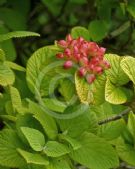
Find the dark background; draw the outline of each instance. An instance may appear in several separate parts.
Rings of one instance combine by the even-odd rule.
[[[135,23],[135,0],[70,0],[0,0],[0,34],[2,34],[11,31],[21,30],[25,30],[32,31],[40,33],[41,37],[37,38],[18,39],[13,41],[9,40],[0,44],[0,47],[4,49],[6,52],[7,59],[10,60],[15,61],[24,66],[25,66],[28,58],[30,57],[32,53],[40,47],[54,43],[55,40],[63,38],[67,35],[74,26],[82,26],[87,27],[89,31],[91,36],[91,40],[97,42],[101,45],[107,48],[108,52],[114,53],[122,55],[130,55],[134,56],[135,52],[135,29],[134,31]]]

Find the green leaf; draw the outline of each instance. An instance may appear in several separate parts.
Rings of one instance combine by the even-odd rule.
[[[56,141],[48,141],[43,150],[43,151],[47,156],[52,157],[59,157],[69,153],[70,151],[70,149],[65,145]]]
[[[25,68],[13,62],[7,61],[5,61],[5,64],[12,69],[24,72],[27,70]]]
[[[89,32],[85,27],[77,26],[73,28],[72,27],[71,34],[73,37],[74,38],[82,37],[86,40],[90,40],[90,37]]]
[[[22,141],[28,146],[29,146],[29,144],[21,129],[21,127],[24,127],[33,128],[43,132],[42,126],[40,124],[32,115],[33,114],[27,113],[23,114],[18,114],[17,116],[16,125],[17,133]]]
[[[80,138],[79,140],[82,146],[80,149],[73,151],[70,154],[71,158],[77,162],[89,168],[98,169],[102,169],[115,168],[119,166],[119,162],[118,157],[115,151],[111,145],[107,143],[104,139],[98,137],[91,133],[84,133]]]
[[[70,102],[74,96],[75,91],[76,93],[74,83],[69,79],[62,79],[64,80],[60,81],[60,85],[59,90],[60,94],[65,98],[65,100]]]
[[[70,145],[71,143],[71,145],[75,151],[76,150],[78,149],[82,146],[81,145],[76,139],[74,139],[67,135],[61,134],[59,134],[59,138],[62,140],[67,141]]]
[[[31,164],[42,165],[49,165],[49,162],[46,158],[46,157],[39,154],[32,153],[25,151],[21,149],[17,149],[17,150],[24,159],[26,160],[27,164]]]
[[[6,41],[0,43],[0,48],[5,52],[6,58],[6,59],[11,61],[15,60],[17,54],[16,53],[15,47],[13,42],[12,39],[10,39]],[[3,34],[5,34],[9,32],[9,30],[3,25],[1,25],[0,28],[0,35]]]
[[[112,140],[118,138],[121,134],[123,130],[125,130],[126,125],[123,119],[120,119],[120,120],[109,122],[111,123],[100,125],[98,133],[99,136],[105,138],[107,140]]]
[[[123,60],[122,57],[119,56],[115,54],[106,54],[105,57],[106,60],[110,63],[111,67],[110,69],[106,70],[107,77],[108,77],[110,81],[114,84],[123,85],[127,83],[128,83],[129,79],[125,72],[124,73],[123,69],[121,65],[123,64],[121,64]]]
[[[23,2],[21,1],[19,2],[18,0],[14,0],[14,3],[13,3],[10,1],[8,1],[8,3],[11,7],[12,5],[12,9],[16,10],[21,13],[21,14],[26,16],[27,18],[27,15],[30,9],[30,0],[23,0]]]
[[[85,79],[84,78],[80,78],[77,74],[76,72],[75,77],[75,84],[77,93],[79,98],[82,103],[89,104],[96,104],[94,105],[102,104],[105,100],[105,94],[104,96],[105,90],[105,86],[106,78],[104,74],[101,76],[97,77],[97,78],[91,85],[87,83]]]
[[[53,46],[46,46],[48,47],[44,47],[38,50],[32,55],[28,61],[26,71],[26,77],[28,85],[32,93],[40,92],[40,94],[42,90],[43,94],[44,95],[48,95],[48,91],[51,79],[54,72],[55,67],[57,67],[58,62],[58,60],[56,64],[54,63],[53,64],[51,63],[55,61],[56,56],[55,56],[58,51],[57,49],[53,48],[51,47]]]
[[[26,37],[37,36],[41,36],[37,33],[26,31],[13,31],[15,32],[11,32],[4,34],[0,34],[0,42],[2,42],[6,40],[8,40],[12,38],[21,38]]]
[[[135,75],[134,77],[135,73],[135,66],[134,68],[135,62],[135,58],[128,56],[124,58],[123,58],[121,62],[121,66],[123,70],[125,73],[126,75],[127,73],[127,76],[131,79],[129,80],[133,80],[132,81],[135,85]]]
[[[73,3],[82,5],[87,3],[87,1],[85,0],[70,0],[71,2],[69,3]]]
[[[4,63],[2,63],[4,64],[0,63],[0,85],[5,86],[13,84],[15,80],[15,78],[14,74],[10,68]]]
[[[71,169],[68,163],[65,159],[51,159],[50,161],[50,165],[46,167],[48,168],[46,169]]]
[[[113,38],[125,32],[131,25],[130,21],[129,20],[124,23],[122,24],[124,25],[122,25],[117,29],[113,31],[110,33],[111,37],[112,38]]]
[[[21,129],[24,135],[29,143],[29,144],[33,150],[38,151],[42,151],[45,144],[45,139],[43,134],[38,130],[31,128],[25,127],[21,127]]]
[[[77,73],[76,71],[75,76],[75,85],[77,93],[78,96],[81,102],[85,104],[89,104],[93,102],[93,95],[91,91],[90,90],[90,85],[86,82],[84,78],[80,78]]]
[[[117,104],[121,104],[125,103],[128,99],[127,93],[128,95],[131,91],[130,90],[123,87],[113,85],[110,81],[111,80],[107,79],[105,90],[105,97],[106,101],[110,102],[108,103]]]
[[[134,145],[134,139],[131,133],[128,128],[127,126],[124,131],[123,129],[123,133],[122,131],[121,135],[125,142],[126,143],[130,145]]]
[[[22,144],[20,139],[19,139],[17,135],[13,130],[6,129],[0,132],[0,165],[13,168],[19,168],[25,164],[25,161],[20,156],[16,150],[18,148],[24,148]]]
[[[51,139],[55,139],[57,136],[58,132],[55,120],[43,110],[42,109],[39,105],[31,101],[29,103],[29,108],[30,112],[34,114],[33,117],[39,121],[48,137]]]
[[[72,105],[74,106],[69,106],[64,112],[65,116],[66,114],[68,118],[58,119],[57,121],[60,127],[61,131],[63,131],[63,133],[73,138],[77,138],[80,135],[85,131],[89,131],[93,133],[96,133],[98,128],[97,120],[95,114],[91,112],[89,106],[85,105]],[[73,116],[74,115],[76,116]]]
[[[16,77],[14,85],[19,91],[21,95],[22,99],[26,98],[30,97],[29,98],[33,97],[33,95],[29,89],[27,85],[26,78],[26,73],[25,72],[17,71],[15,72],[16,76]]]
[[[95,106],[91,106],[91,108],[90,108],[92,112],[94,112],[96,114],[98,122],[102,121],[103,120],[108,118],[113,117],[119,114],[126,109],[127,109],[127,107],[123,105],[115,105],[108,102],[104,102],[103,104],[99,106],[99,105],[97,106],[93,105]]]
[[[56,99],[50,98],[51,99],[47,98],[46,98],[44,99],[43,100],[43,101],[46,107],[50,110],[58,112],[63,112],[65,110],[66,106],[65,104],[60,101]]]
[[[11,168],[4,167],[0,165],[0,168],[3,169],[9,169]]]
[[[5,105],[5,109],[7,114],[13,116],[15,116],[15,113],[13,109],[12,102],[10,100],[6,102]]]
[[[0,61],[5,61],[5,53],[1,48],[0,51]]]
[[[104,103],[105,99],[105,91],[106,77],[103,73],[102,75],[98,76],[94,82],[90,85],[90,89],[93,94],[93,105],[99,105]]]
[[[131,165],[135,166],[135,151],[133,146],[129,144],[126,144],[122,138],[120,137],[117,142],[116,149],[118,154],[122,160]]]
[[[108,26],[106,22],[103,20],[95,20],[91,21],[88,27],[89,32],[90,36],[90,38],[94,41],[99,41],[106,37],[107,35],[108,30]]]
[[[22,103],[20,94],[18,90],[17,89],[17,88],[10,86],[10,92],[11,100],[14,111],[18,111],[18,113],[21,108],[22,110]]]
[[[0,20],[2,20],[6,26],[7,27],[11,30],[26,30],[26,19],[24,15],[18,11],[10,8],[3,7],[3,9],[1,6]]]
[[[15,117],[11,115],[0,115],[0,116],[3,120],[7,121],[7,120],[12,122],[16,122],[16,117]]]
[[[42,0],[42,3],[45,4],[45,7],[46,5],[49,10],[50,12],[51,10],[51,13],[55,16],[59,15],[59,13],[61,9],[62,4],[63,4],[61,0],[53,1],[46,0]]]
[[[135,116],[132,112],[129,114],[128,121],[128,128],[134,139],[134,143],[135,141]]]
[[[134,19],[135,17],[135,1],[134,0],[130,0],[129,2],[128,0],[127,10],[131,15]]]

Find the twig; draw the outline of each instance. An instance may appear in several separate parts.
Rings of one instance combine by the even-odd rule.
[[[113,117],[108,118],[100,121],[97,123],[100,125],[108,123],[112,121],[115,121],[121,119],[123,116],[128,114],[131,110],[131,108],[127,108],[127,109],[123,111],[119,114]]]

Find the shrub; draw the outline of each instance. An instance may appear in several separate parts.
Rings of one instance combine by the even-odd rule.
[[[94,169],[105,169],[116,168],[124,164],[124,166],[130,165],[135,167],[135,152],[134,148],[135,138],[135,129],[134,100],[134,87],[135,81],[134,77],[135,69],[135,59],[130,56],[121,56],[108,53],[104,54],[105,49],[90,41],[89,31],[83,27],[76,27],[71,30],[71,34],[66,40],[56,41],[54,45],[46,46],[39,49],[30,57],[25,68],[13,62],[7,60],[5,52],[1,49],[0,52],[0,76],[1,94],[0,99],[1,111],[0,116],[4,123],[4,127],[0,132],[0,167],[26,169],[73,169],[80,165]],[[1,35],[0,42],[2,42],[12,38],[32,36],[39,36],[39,34],[31,32],[19,31]]]

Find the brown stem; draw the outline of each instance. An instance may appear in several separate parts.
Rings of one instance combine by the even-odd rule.
[[[119,114],[115,116],[102,120],[97,123],[100,125],[105,124],[111,122],[111,121],[115,121],[121,119],[123,116],[128,114],[131,110],[131,108],[127,108],[127,109],[123,111]]]

